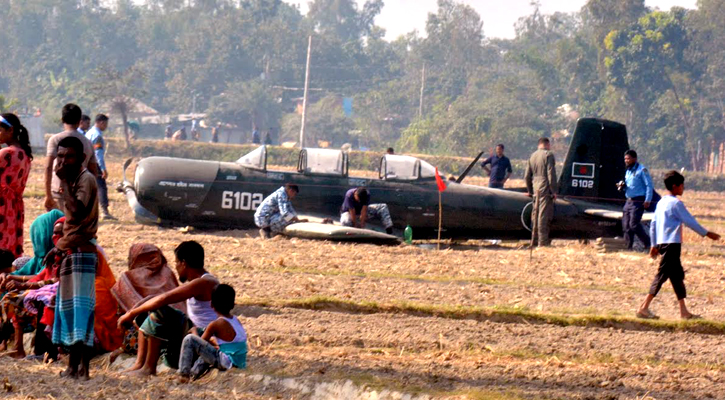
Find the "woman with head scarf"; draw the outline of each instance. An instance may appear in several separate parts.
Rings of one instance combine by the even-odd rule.
[[[159,294],[165,293],[179,286],[174,272],[167,266],[167,261],[162,252],[156,245],[138,243],[131,246],[128,258],[128,270],[123,273],[110,291],[117,301],[121,312],[124,313],[141,303]],[[133,354],[137,351],[136,335],[137,331],[133,326],[126,334],[122,348],[112,354],[111,363],[122,352]],[[182,311],[186,311],[185,303],[181,302],[173,306]]]
[[[44,315],[32,305],[27,306],[28,297],[34,297],[36,293],[50,293],[47,297],[54,297],[58,279],[58,269],[65,255],[52,246],[62,235],[62,229],[65,217],[57,219],[51,229],[51,246],[41,264],[41,271],[36,275],[11,275],[4,285],[7,292],[0,302],[0,307],[3,322],[2,339],[4,341],[14,334],[15,340],[15,351],[9,355],[15,358],[25,358],[25,351],[23,345],[23,334],[26,330],[35,329],[38,322],[38,317]],[[37,218],[42,223],[37,226],[32,236],[38,243],[33,242],[37,257],[40,253],[36,250],[42,247],[45,251],[45,227],[40,226],[48,219]],[[42,355],[46,350],[45,346],[38,346],[38,337],[36,334],[36,355]],[[43,330],[41,325],[41,335]]]
[[[53,240],[53,228],[56,223],[64,214],[60,210],[54,209],[37,217],[30,226],[30,235],[33,248],[33,257],[28,260],[22,267],[12,273],[11,275],[27,276],[33,276],[38,274],[43,268],[43,261],[48,252],[55,247]]]
[[[96,246],[98,262],[95,279],[94,332],[94,351],[98,354],[115,350],[123,344],[123,332],[117,327],[118,311],[118,304],[111,292],[111,288],[116,284],[116,279],[106,260],[105,254],[100,246]],[[57,276],[60,264],[67,261],[68,253],[55,249],[46,257],[54,263],[52,270],[49,266],[37,276],[43,275],[47,271],[52,271],[56,278],[52,284],[28,292],[24,297],[24,305],[26,310],[31,313],[40,315],[39,310],[43,309],[42,316],[39,322],[51,334],[55,318],[55,307],[57,291],[59,286]],[[43,350],[36,349],[36,354],[43,354]],[[36,347],[38,346],[38,338],[36,334]],[[48,340],[44,337],[43,344]],[[63,236],[61,231],[59,236]]]

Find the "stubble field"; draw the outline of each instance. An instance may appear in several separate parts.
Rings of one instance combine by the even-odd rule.
[[[572,241],[555,241],[553,248],[536,250],[531,258],[522,243],[492,244],[474,241],[463,249],[438,251],[411,246],[386,247],[318,242],[280,238],[261,242],[254,231],[184,233],[136,224],[123,195],[111,192],[111,210],[119,222],[101,222],[98,237],[117,276],[126,268],[127,251],[132,243],[147,242],[159,245],[168,258],[173,258],[173,248],[183,240],[196,240],[206,247],[209,271],[237,289],[237,311],[250,334],[249,370],[213,374],[191,385],[177,385],[168,371],[146,381],[126,377],[99,357],[89,383],[66,382],[56,378],[61,366],[3,358],[0,380],[4,382],[5,397],[21,399],[60,398],[172,399],[193,398],[393,398],[418,397],[489,399],[725,399],[725,246],[686,232],[683,259],[687,271],[688,305],[705,319],[693,322],[680,322],[675,297],[668,283],[652,307],[663,319],[653,322],[637,320],[633,314],[644,296],[657,266],[646,255],[632,252],[600,254],[593,247]],[[725,194],[687,191],[683,198],[693,214],[709,229],[725,233]],[[26,228],[42,211],[42,158],[36,159],[26,193]],[[110,187],[121,181],[121,159],[110,159]],[[26,239],[26,253],[32,248]]]

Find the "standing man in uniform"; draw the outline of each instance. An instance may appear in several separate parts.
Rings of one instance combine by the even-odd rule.
[[[540,138],[538,142],[538,149],[530,157],[525,175],[525,179],[527,187],[528,195],[533,197],[532,222],[532,229],[533,239],[538,238],[538,246],[548,246],[552,243],[549,237],[550,228],[550,224],[554,214],[554,201],[558,191],[554,155],[550,150],[550,142],[548,138]]]
[[[623,211],[623,216],[622,221],[625,241],[627,245],[627,249],[632,249],[635,235],[643,242],[645,249],[649,249],[651,243],[650,238],[641,223],[642,217],[645,211],[649,207],[652,200],[654,191],[653,182],[647,168],[637,162],[637,155],[636,151],[630,149],[625,152],[624,159],[626,167],[625,180],[625,195],[627,199]]]
[[[512,173],[512,167],[509,158],[504,155],[504,144],[497,144],[495,151],[496,155],[493,155],[484,161],[481,165],[484,171],[486,171],[489,175],[489,188],[494,188],[503,189],[505,183],[509,178]]]
[[[85,135],[87,139],[91,142],[98,165],[100,173],[97,177],[98,195],[99,200],[102,210],[102,219],[107,220],[117,220],[110,213],[108,208],[109,206],[108,192],[106,180],[108,178],[108,174],[105,163],[105,142],[103,134],[108,127],[109,117],[103,114],[98,114],[95,119],[95,125]]]

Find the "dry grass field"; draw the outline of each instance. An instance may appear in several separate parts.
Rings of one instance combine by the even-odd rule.
[[[15,399],[189,399],[309,399],[359,398],[556,399],[725,399],[725,243],[706,241],[688,230],[683,251],[690,310],[704,316],[703,321],[679,322],[676,300],[668,283],[652,307],[662,320],[638,321],[633,314],[645,294],[657,266],[642,253],[599,254],[593,247],[572,241],[555,241],[553,248],[534,251],[532,260],[522,244],[473,242],[459,250],[436,251],[413,246],[384,247],[284,239],[258,240],[254,231],[184,233],[136,224],[122,195],[113,192],[111,209],[120,221],[100,223],[99,238],[117,275],[125,269],[128,247],[135,242],[157,243],[169,258],[179,241],[194,239],[205,245],[209,270],[237,289],[237,309],[250,335],[249,370],[214,374],[189,385],[177,385],[168,372],[144,381],[126,377],[99,357],[89,383],[63,382],[56,377],[62,366],[4,359],[0,374],[0,396]],[[725,194],[686,191],[684,199],[692,212],[709,228],[725,234]],[[42,210],[42,159],[37,159],[26,194],[27,227]],[[113,187],[121,178],[121,159],[109,160]]]

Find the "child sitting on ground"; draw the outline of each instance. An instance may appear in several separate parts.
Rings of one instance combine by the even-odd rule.
[[[15,259],[13,253],[8,250],[0,249],[0,285],[2,290],[4,291],[4,284],[6,283],[8,275],[13,272],[14,268],[13,263]]]
[[[2,297],[2,293],[7,290],[5,287],[8,281],[7,277],[13,272],[13,262],[15,258],[13,253],[4,249],[0,249],[0,298]],[[13,334],[14,330],[9,321],[3,321],[2,316],[0,316],[0,351],[5,351],[7,348],[6,340]]]
[[[649,319],[658,318],[649,309],[650,304],[668,278],[672,285],[679,303],[681,318],[686,319],[701,318],[698,316],[690,313],[685,305],[686,291],[684,283],[685,274],[680,260],[682,237],[682,224],[686,225],[700,235],[705,236],[713,240],[720,240],[720,235],[710,231],[701,226],[689,212],[682,201],[676,198],[684,193],[684,177],[676,171],[671,171],[665,174],[664,182],[668,193],[658,202],[650,228],[651,245],[650,254],[652,258],[662,255],[657,273],[651,285],[649,293],[637,312],[636,317]]]
[[[187,335],[183,340],[179,365],[180,382],[187,383],[191,378],[198,379],[212,367],[224,371],[233,367],[246,368],[247,342],[247,334],[239,319],[231,315],[231,311],[234,307],[235,291],[230,285],[220,284],[212,291],[211,306],[220,317],[206,327],[202,337],[192,334]]]

